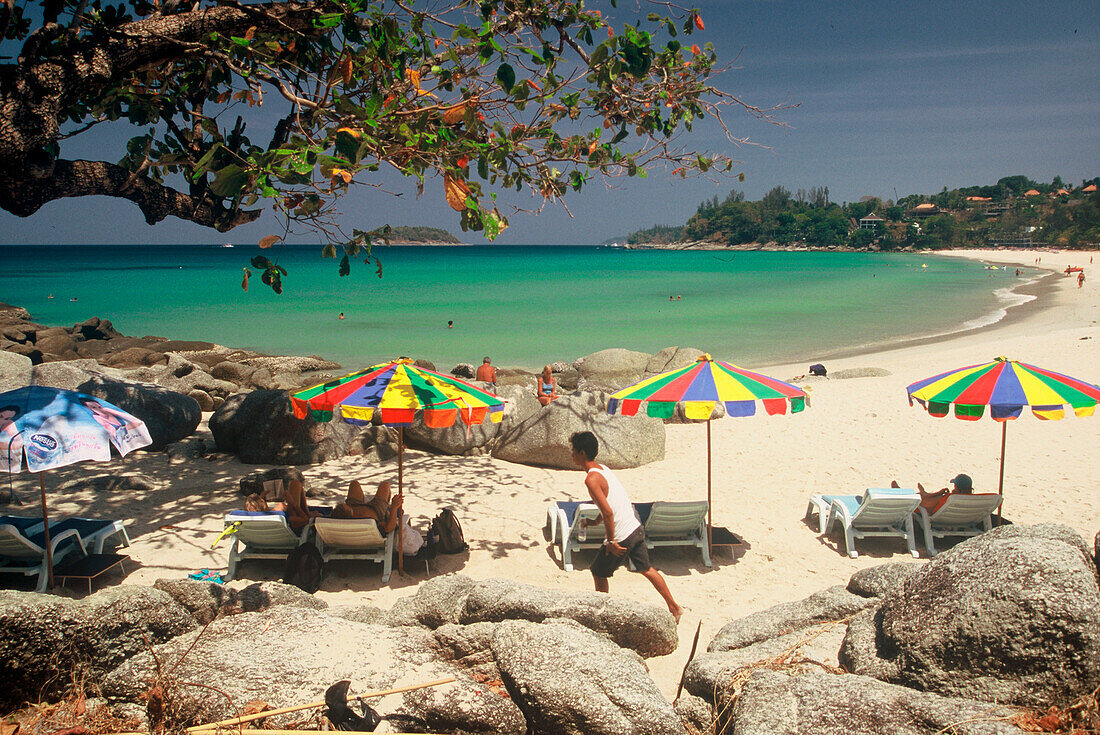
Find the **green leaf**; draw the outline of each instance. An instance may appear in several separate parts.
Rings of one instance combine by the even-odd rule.
[[[232,197],[238,195],[247,183],[248,177],[245,171],[239,166],[235,164],[230,164],[217,172],[213,181],[210,185],[210,190],[215,194],[222,197]]]
[[[335,258],[336,254],[335,244],[329,242],[323,247],[322,254],[322,258]]]
[[[510,93],[515,84],[516,78],[514,69],[508,63],[504,63],[499,66],[496,74],[496,78],[500,83],[505,92]]]
[[[340,262],[339,271],[339,276],[348,276],[350,273],[350,265],[349,256],[345,254]]]

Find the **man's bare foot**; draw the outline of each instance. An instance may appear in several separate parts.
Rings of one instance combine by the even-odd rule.
[[[669,611],[673,616],[677,624],[678,624],[684,612],[684,609],[678,605],[673,604],[669,606]]]

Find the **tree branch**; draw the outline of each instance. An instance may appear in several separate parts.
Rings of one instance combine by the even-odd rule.
[[[252,222],[260,216],[261,210],[229,211],[200,197],[194,197],[157,183],[146,177],[131,178],[131,172],[121,166],[101,161],[73,160],[59,160],[54,163],[52,175],[44,177],[0,178],[0,201],[7,210],[18,216],[30,216],[45,204],[61,198],[95,195],[103,195],[127,199],[139,207],[150,225],[172,216],[225,232],[238,225]]]

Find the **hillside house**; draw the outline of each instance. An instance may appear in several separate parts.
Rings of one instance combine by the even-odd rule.
[[[914,216],[928,216],[940,213],[939,209],[935,204],[926,202],[917,205],[910,210],[910,214]]]
[[[859,229],[875,229],[879,228],[884,224],[885,220],[873,212],[872,212],[859,219]]]

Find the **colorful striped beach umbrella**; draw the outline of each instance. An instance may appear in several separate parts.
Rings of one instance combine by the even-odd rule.
[[[330,421],[334,416],[350,424],[369,425],[377,413],[383,424],[398,427],[398,494],[403,496],[403,429],[414,422],[417,412],[421,412],[425,425],[434,428],[450,427],[458,419],[467,425],[481,424],[487,417],[494,424],[503,419],[504,400],[495,395],[457,378],[414,365],[412,359],[402,358],[395,361],[379,365],[294,393],[291,397],[292,410],[297,418]],[[400,524],[398,543],[400,549]]]
[[[961,420],[976,421],[983,416],[988,405],[991,419],[1002,423],[1002,436],[998,493],[1003,494],[1004,465],[1007,421],[1018,419],[1026,405],[1040,420],[1061,420],[1066,414],[1067,408],[1080,417],[1093,415],[1100,397],[1100,387],[1069,376],[1003,357],[999,357],[990,362],[949,371],[909,385],[907,391],[910,405],[917,401],[932,417],[943,417],[951,413]]]
[[[722,404],[727,416],[739,417],[755,415],[759,402],[768,415],[802,412],[807,405],[807,393],[795,385],[716,360],[706,353],[693,364],[648,378],[613,394],[608,401],[607,413],[629,416],[636,415],[644,403],[646,415],[657,418],[671,418],[679,405],[687,419],[707,420],[707,464],[708,546],[711,546],[712,512],[711,431],[710,424],[712,413],[718,404]]]

